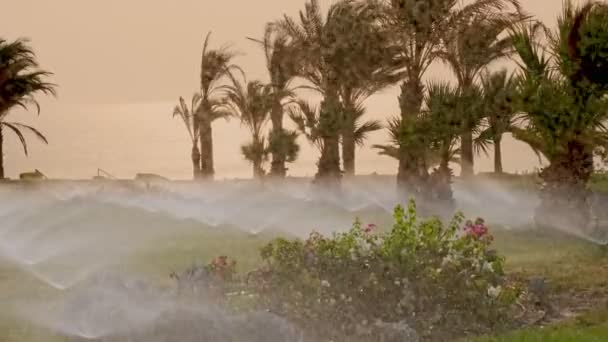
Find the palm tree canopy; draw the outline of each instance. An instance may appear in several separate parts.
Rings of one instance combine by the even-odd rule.
[[[393,41],[399,48],[395,50],[394,61],[406,70],[405,76],[410,81],[419,80],[439,54],[442,43],[446,41],[452,44],[460,44],[451,33],[456,26],[462,29],[464,23],[475,17],[488,17],[497,13],[504,12],[512,8],[517,12],[521,12],[521,7],[518,0],[476,0],[463,5],[460,0],[380,0],[376,2],[384,13],[383,18],[385,25],[391,28]]]
[[[289,45],[289,38],[276,27],[275,23],[268,23],[265,28],[264,35],[260,41],[259,39],[247,38],[258,43],[262,48],[265,56],[266,64],[270,77],[271,85],[276,89],[287,89],[290,81],[296,76],[298,71],[297,58],[294,58],[294,51],[293,47]]]
[[[343,0],[333,3],[324,17],[317,0],[309,0],[305,5],[305,9],[299,13],[298,21],[287,16],[275,24],[278,30],[289,38],[289,43],[296,52],[299,61],[298,74],[312,83],[315,89],[321,92],[326,92],[329,88],[334,92],[339,85],[372,77],[377,73],[384,72],[384,68],[391,65],[390,60],[391,56],[387,52],[387,36],[379,20],[378,11],[371,4],[348,0]]]
[[[515,102],[518,95],[518,82],[515,74],[509,74],[506,68],[496,72],[486,72],[481,75],[481,84],[482,96],[481,101],[485,118],[485,125],[482,125],[482,129],[475,141],[475,146],[480,150],[487,154],[487,148],[496,140],[501,138],[503,134],[510,132],[515,123],[515,116],[517,111]]]
[[[233,78],[233,84],[222,88],[225,90],[226,97],[225,108],[235,116],[248,128],[254,137],[261,137],[265,126],[268,121],[273,105],[273,93],[271,85],[266,85],[259,81],[240,82]]]
[[[579,34],[571,32],[577,29],[579,33],[587,30],[603,28],[596,22],[600,16],[604,16],[604,21],[608,20],[608,13],[603,6],[591,6],[575,7],[570,1],[564,5],[564,12],[558,21],[558,29],[548,32],[550,45],[545,47],[533,42],[534,32],[530,26],[521,28],[514,33],[517,38],[516,50],[522,70],[519,79],[519,91],[518,108],[524,113],[521,118],[526,127],[513,130],[513,136],[527,143],[537,152],[551,160],[568,152],[573,142],[591,149],[604,148],[608,145],[605,122],[608,118],[606,88],[600,83],[596,83],[586,76],[595,69],[588,66],[590,70],[582,71],[581,55],[593,50],[597,52],[596,59],[597,64],[602,66],[602,52],[605,42],[594,39],[595,35],[580,36],[575,43],[572,37]],[[586,46],[587,52],[582,51],[582,46]]]
[[[191,105],[189,109],[183,97],[180,97],[178,106],[177,104],[173,111],[173,117],[179,116],[183,121],[185,125],[189,135],[193,143],[198,142],[199,138],[199,128],[197,123],[196,118],[200,109],[201,103],[201,97],[200,93],[195,93],[192,97]]]
[[[15,106],[20,106],[26,109],[28,105],[34,105],[39,112],[40,108],[33,95],[37,93],[56,95],[55,89],[56,85],[45,81],[45,78],[52,75],[52,73],[40,70],[33,51],[28,45],[29,41],[24,39],[19,39],[13,42],[9,42],[0,38],[0,114]]]
[[[593,1],[589,1],[581,6],[575,6],[572,1],[565,1],[562,15],[558,19],[558,30],[550,36],[553,50],[556,55],[561,73],[575,83],[585,81],[599,87],[601,92],[608,89],[608,8],[607,4]]]
[[[460,86],[470,86],[481,71],[491,63],[501,58],[508,57],[512,51],[511,35],[505,34],[515,24],[522,19],[521,13],[515,12],[500,13],[496,12],[484,13],[468,12],[459,17],[453,30],[447,30],[443,38],[443,49],[439,53],[439,57],[451,67],[458,81]]]
[[[224,46],[217,49],[209,49],[209,47],[211,32],[209,32],[204,42],[201,60],[201,70],[200,79],[202,95],[204,99],[209,99],[213,95],[216,88],[219,87],[219,82],[226,76],[236,71],[242,73],[242,69],[232,62],[237,55],[237,52],[231,50],[228,46]]]

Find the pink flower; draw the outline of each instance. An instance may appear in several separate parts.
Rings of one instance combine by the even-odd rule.
[[[476,238],[482,238],[488,235],[488,231],[489,231],[486,225],[485,224],[483,219],[478,218],[474,223],[471,221],[467,221],[465,224],[464,231],[468,234]]]
[[[375,224],[369,223],[371,224],[369,224],[362,230],[366,233],[370,233],[378,228],[377,227]]]

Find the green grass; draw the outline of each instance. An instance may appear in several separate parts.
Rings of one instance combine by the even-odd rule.
[[[250,270],[260,264],[259,249],[275,235],[270,233],[257,235],[251,235],[225,228],[220,228],[216,230],[201,229],[193,230],[186,234],[182,232],[152,241],[149,247],[138,252],[136,256],[127,262],[121,265],[121,270],[127,272],[133,272],[153,280],[161,286],[171,286],[169,275],[172,271],[179,272],[185,269],[194,263],[206,263],[212,258],[219,255],[227,255],[237,259],[239,271],[245,271]],[[64,342],[66,339],[26,321],[16,318],[13,309],[6,304],[11,303],[16,299],[26,299],[35,302],[43,302],[60,296],[61,292],[47,286],[18,267],[5,260],[0,259],[0,342]]]
[[[507,272],[521,274],[526,277],[545,277],[550,279],[556,290],[587,290],[608,287],[608,250],[604,247],[579,239],[558,234],[527,231],[522,232],[512,231],[497,231],[495,234],[496,240],[495,244],[500,253],[507,257]]]
[[[608,298],[608,255],[605,250],[587,242],[562,236],[538,233],[497,230],[495,234],[497,249],[507,257],[507,272],[525,277],[539,276],[548,278],[555,290],[560,293],[586,293],[595,299]],[[252,235],[224,228],[213,230],[191,230],[189,234],[179,233],[152,241],[148,248],[138,252],[136,256],[123,265],[125,271],[141,273],[169,286],[170,282],[168,275],[173,271],[179,272],[196,262],[203,263],[218,255],[227,255],[238,260],[239,271],[244,272],[260,265],[259,248],[276,235],[272,234]],[[596,311],[571,321],[562,323],[555,327],[536,328],[519,331],[503,336],[478,339],[473,342],[550,341],[608,341],[608,311],[598,307]],[[43,300],[55,297],[56,292],[11,264],[0,260],[0,303],[8,303],[15,298],[26,298],[34,300]],[[0,312],[0,342],[62,342],[66,340],[11,316],[11,310],[5,307]]]
[[[500,336],[472,339],[473,342],[562,342],[579,341],[583,342],[608,341],[608,308],[604,302],[608,297],[608,253],[605,248],[580,240],[558,235],[553,235],[531,232],[513,232],[497,231],[496,236],[496,245],[499,251],[507,256],[507,271],[512,274],[520,274],[523,278],[536,277],[544,277],[549,280],[553,291],[559,297],[573,305],[580,304],[593,307],[590,311],[575,318],[547,327],[537,327],[524,329]]]
[[[556,326],[526,329],[507,334],[503,336],[495,337],[484,337],[474,340],[474,342],[574,342],[601,342],[608,341],[608,309],[604,309],[588,314],[584,315],[578,318]]]

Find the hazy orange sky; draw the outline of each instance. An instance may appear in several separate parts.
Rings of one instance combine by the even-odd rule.
[[[244,37],[262,35],[264,24],[286,13],[293,14],[304,5],[302,0],[265,0],[261,1],[229,0],[218,1],[186,0],[161,1],[155,0],[116,0],[94,1],[72,0],[18,0],[4,3],[0,20],[0,36],[12,39],[19,37],[30,37],[43,67],[55,73],[53,81],[60,85],[58,99],[44,99],[42,116],[35,120],[20,114],[11,115],[11,120],[33,122],[47,134],[52,144],[47,147],[32,141],[32,155],[28,161],[22,158],[14,137],[8,136],[7,166],[9,177],[24,169],[37,167],[57,177],[90,177],[98,166],[113,169],[121,175],[131,177],[134,171],[168,173],[176,177],[189,177],[188,139],[179,122],[170,118],[172,106],[179,96],[189,97],[198,86],[199,60],[203,38],[209,30],[213,30],[212,45],[216,46],[229,42],[245,55],[237,60],[251,79],[266,79],[262,52]],[[236,124],[228,125],[221,123],[218,128],[217,154],[227,154],[217,157],[218,173],[242,167],[245,175],[250,173],[238,152],[238,145],[246,138]],[[552,25],[562,6],[562,0],[523,0],[524,9]],[[384,118],[397,113],[396,92],[390,91],[372,99],[368,105],[370,117]],[[514,170],[528,167],[536,160],[523,145],[510,145],[505,158],[506,169]],[[361,152],[360,171],[394,172],[394,163],[367,149]],[[305,148],[302,164],[296,166],[313,174],[315,156]],[[443,68],[436,67],[428,77],[450,78]],[[373,142],[382,142],[385,138],[384,132],[373,136]],[[488,168],[492,161],[480,161],[480,169]],[[168,163],[178,164],[166,169]],[[100,148],[107,150],[102,154],[98,153]],[[326,6],[331,1],[321,0]]]

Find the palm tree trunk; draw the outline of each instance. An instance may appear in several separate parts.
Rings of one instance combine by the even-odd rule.
[[[254,179],[258,180],[263,178],[265,174],[264,170],[262,167],[262,160],[258,159],[256,159],[253,163],[253,173]]]
[[[473,137],[472,130],[468,129],[461,135],[461,177],[466,178],[470,178],[474,173],[474,164],[473,141]]]
[[[356,144],[354,134],[355,129],[353,120],[347,120],[347,124],[346,122],[345,125],[342,136],[342,155],[344,166],[344,172],[345,176],[355,176],[355,158]]]
[[[402,193],[411,195],[420,191],[422,175],[419,174],[417,165],[420,163],[418,155],[413,151],[401,151],[399,160],[399,164],[397,178],[397,183],[398,191]],[[410,78],[403,82],[401,86],[401,93],[399,96],[399,102],[402,120],[410,120],[418,115],[424,98],[422,81],[418,78]],[[414,75],[417,72],[413,71]]]
[[[446,218],[453,214],[454,202],[453,192],[451,188],[452,179],[451,178],[452,175],[449,167],[451,140],[448,140],[443,142],[441,149],[440,162],[439,166],[431,175],[428,179],[427,186],[428,190],[425,190],[431,195],[423,197],[423,199],[427,199],[427,203],[423,203],[428,212],[434,215],[439,215]]]
[[[501,144],[502,136],[497,136],[493,138],[494,150],[494,172],[497,174],[502,174],[503,172],[502,157],[502,153]]]
[[[4,162],[3,143],[3,128],[1,124],[0,125],[0,180],[4,179],[5,178],[4,167]]]
[[[423,175],[420,174],[419,169],[419,160],[418,156],[410,151],[401,151],[399,161],[399,167],[397,177],[397,187],[401,194],[405,196],[415,196],[424,192],[422,190],[423,186]]]
[[[213,149],[213,139],[211,121],[206,118],[202,118],[200,121],[200,143],[201,147],[200,151],[201,167],[201,178],[207,180],[212,180],[214,176]]]
[[[550,165],[541,172],[541,177],[544,182],[541,192],[541,203],[536,211],[535,220],[541,227],[571,229],[589,232],[593,228],[591,224],[591,209],[587,184],[593,172],[593,153],[582,143],[572,142],[568,144],[567,153],[556,157],[550,161]]]
[[[461,178],[471,178],[474,174],[474,160],[473,137],[473,130],[475,127],[474,119],[466,117],[464,131],[461,135]],[[473,81],[473,77],[464,77],[460,84],[460,90],[466,98],[473,96],[474,92],[472,92]]]
[[[334,187],[339,186],[342,173],[340,167],[340,153],[339,138],[341,131],[341,105],[338,96],[334,93],[326,96],[321,105],[320,122],[319,122],[323,146],[318,164],[318,171],[315,180],[321,183],[325,186]]]
[[[192,147],[191,158],[192,158],[193,168],[193,176],[194,180],[196,180],[200,179],[201,175],[201,157],[198,145],[198,141],[195,141]]]
[[[401,93],[399,96],[399,102],[401,113],[402,118],[408,116],[413,116],[418,115],[423,101],[424,95],[424,87],[419,79],[408,79],[402,83],[401,88]]]
[[[283,123],[283,108],[281,103],[277,101],[274,105],[271,112],[272,131],[271,135],[273,139],[271,139],[271,151],[272,157],[270,174],[274,177],[283,178],[286,176],[286,172],[285,161],[286,163]]]

